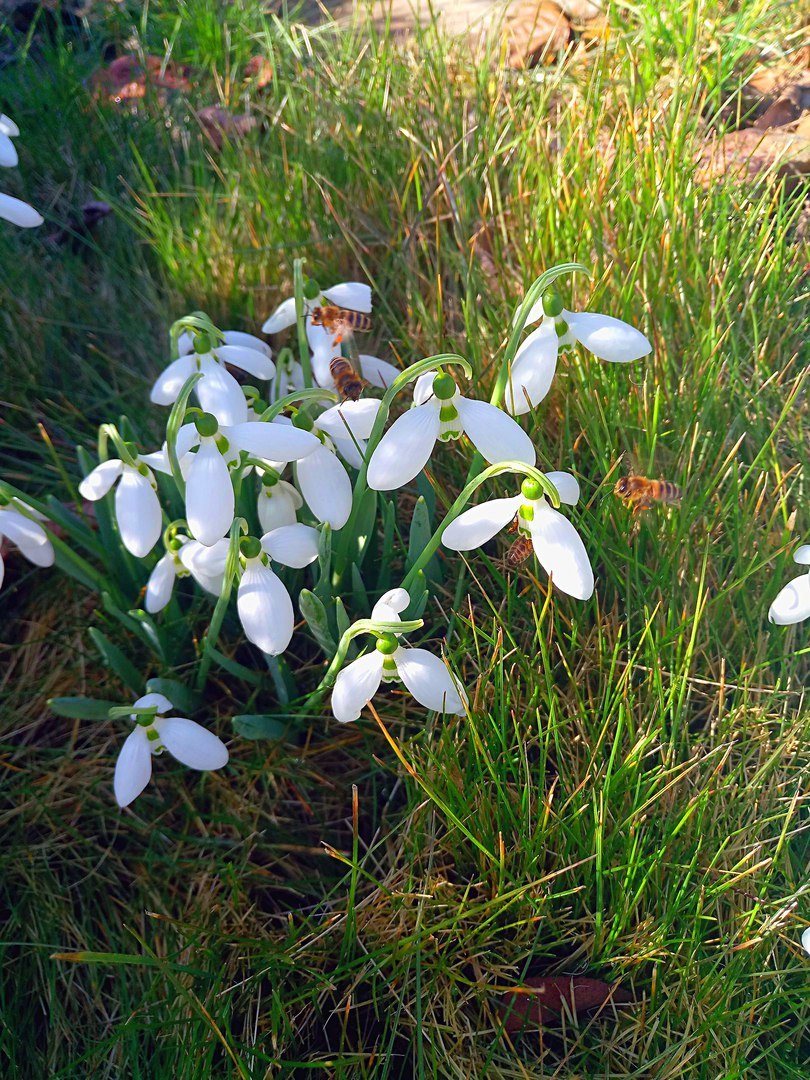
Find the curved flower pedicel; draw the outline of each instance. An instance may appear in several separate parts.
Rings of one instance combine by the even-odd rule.
[[[14,509],[11,504],[0,506],[0,549],[4,538],[13,543],[30,562],[39,567],[48,567],[54,564],[55,556],[53,547],[44,529],[35,521]],[[0,552],[0,586],[2,586],[5,570],[1,549]]]
[[[105,460],[94,468],[81,482],[78,489],[82,497],[90,501],[96,501],[104,497],[118,480],[115,496],[115,516],[123,544],[132,555],[141,559],[149,553],[160,538],[162,527],[162,514],[154,475],[144,459],[134,453],[132,458],[134,465],[117,458]]]
[[[526,326],[541,320],[541,325],[522,342],[515,355],[505,392],[505,406],[514,415],[526,414],[546,397],[554,377],[559,350],[579,343],[602,360],[623,363],[636,360],[650,353],[652,348],[647,338],[636,328],[614,317],[588,312],[571,312],[564,309],[560,297],[554,292],[548,291],[533,306],[526,320]]]
[[[373,698],[382,682],[401,682],[421,705],[433,711],[461,715],[465,712],[466,696],[441,659],[424,648],[405,648],[399,643],[400,633],[379,633],[374,650],[361,656],[339,672],[332,693],[331,703],[334,716],[342,723],[358,720],[363,709]],[[372,622],[397,623],[410,602],[409,594],[404,588],[387,591],[374,607],[371,616]]]
[[[28,228],[36,227],[42,224],[44,219],[40,213],[24,201],[0,192],[0,218],[6,220],[19,227]],[[12,119],[4,114],[0,114],[0,167],[15,167],[18,163],[18,154],[11,139],[20,135],[19,129]]]
[[[769,609],[769,620],[778,625],[792,625],[810,618],[810,545],[802,545],[793,553],[793,558],[796,563],[808,568],[808,572],[800,575],[788,583],[779,593]]]
[[[239,368],[259,380],[269,380],[275,376],[275,368],[268,345],[254,336],[237,331],[226,331],[223,343],[216,343],[209,334],[199,333],[193,336],[186,332],[178,340],[178,348],[189,349],[166,367],[154,384],[150,396],[152,403],[167,406],[175,402],[183,386],[192,374],[198,371],[203,375],[195,385],[194,392],[203,410],[215,416],[220,423],[227,425],[241,424],[248,420],[248,407],[241,385],[227,369],[226,364]]]
[[[126,807],[144,790],[152,775],[152,758],[166,750],[177,760],[192,769],[206,771],[222,768],[228,761],[228,750],[219,738],[198,723],[179,716],[166,716],[174,707],[168,698],[158,693],[148,693],[134,702],[132,718],[136,725],[123,744],[116,763],[114,778],[114,793],[119,806]]]
[[[292,637],[295,619],[292,601],[285,585],[273,570],[270,563],[271,559],[287,567],[303,568],[318,558],[318,531],[300,523],[278,528],[264,535],[260,540],[249,535],[240,540],[240,553],[244,563],[237,591],[237,611],[246,637],[264,653],[273,656],[284,652]]]
[[[463,396],[450,374],[430,372],[419,377],[414,384],[414,403],[412,408],[397,419],[379,442],[370,459],[367,476],[369,487],[376,490],[391,490],[402,486],[415,478],[428,462],[436,441],[445,442],[458,439],[465,433],[487,463],[494,464],[509,461],[520,461],[533,466],[537,456],[530,438],[511,417],[494,405]]]
[[[551,576],[554,586],[577,599],[587,600],[594,592],[594,575],[583,543],[575,527],[547,501],[538,482],[527,477],[521,484],[521,493],[515,497],[490,500],[461,513],[442,533],[442,543],[453,550],[465,551],[482,546],[517,517],[518,533],[530,539],[537,558],[544,570]],[[551,472],[545,474],[557,489],[561,503],[575,505],[579,498],[579,487],[575,477],[566,472]]]

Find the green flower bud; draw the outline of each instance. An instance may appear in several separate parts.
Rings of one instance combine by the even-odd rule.
[[[387,633],[380,635],[376,643],[376,649],[384,655],[389,656],[396,652],[399,646],[398,642],[394,634]]]
[[[442,372],[435,376],[432,388],[435,395],[439,400],[449,400],[454,396],[457,390],[457,386],[452,377],[448,373]]]
[[[543,490],[539,482],[527,476],[521,484],[521,492],[524,497],[531,500],[539,499],[543,494]]]
[[[200,333],[195,336],[193,345],[194,351],[198,354],[206,354],[211,352],[212,344],[210,337],[204,333]]]
[[[305,298],[311,301],[317,299],[321,294],[321,289],[318,283],[313,279],[308,278],[304,281],[303,288],[303,293]]]
[[[250,536],[243,536],[240,541],[240,553],[247,559],[258,558],[262,551],[261,542],[256,537]]]
[[[563,306],[562,299],[556,291],[550,290],[543,295],[542,302],[543,310],[545,314],[551,317],[559,316],[563,310]]]
[[[212,437],[217,434],[219,427],[216,417],[212,414],[208,413],[204,413],[194,418],[194,423],[200,436],[203,437]]]

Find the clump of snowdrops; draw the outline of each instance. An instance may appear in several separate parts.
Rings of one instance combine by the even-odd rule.
[[[401,371],[382,358],[360,354],[350,333],[340,341],[312,317],[315,308],[327,305],[370,314],[373,302],[369,286],[353,281],[326,288],[304,274],[300,259],[294,269],[294,296],[282,302],[261,329],[270,336],[293,328],[296,351],[286,345],[274,356],[263,338],[220,329],[200,311],[181,318],[171,327],[171,359],[154,383],[150,400],[167,411],[164,442],[152,449],[128,421],[101,425],[95,458],[79,449],[80,495],[95,506],[93,516],[50,497],[40,501],[0,482],[0,532],[37,566],[55,565],[100,596],[99,624],[88,631],[101,657],[135,697],[133,705],[69,697],[51,701],[61,715],[129,724],[114,771],[114,793],[121,807],[131,803],[151,780],[153,757],[165,751],[193,770],[217,770],[228,762],[228,749],[213,731],[183,714],[204,711],[206,686],[212,667],[236,678],[244,691],[243,709],[231,718],[234,731],[246,738],[280,737],[296,715],[312,715],[328,695],[337,721],[354,722],[386,683],[406,691],[424,710],[460,715],[469,706],[461,675],[447,663],[440,640],[417,645],[431,591],[442,582],[437,551],[472,551],[510,527],[548,575],[549,587],[581,602],[595,590],[591,562],[575,525],[579,486],[570,471],[540,472],[532,442],[517,418],[536,408],[549,391],[560,354],[578,343],[602,360],[628,363],[649,354],[650,344],[640,330],[609,316],[564,309],[557,280],[584,267],[568,263],[548,270],[532,284],[514,312],[500,369],[489,401],[474,397],[470,364],[459,354],[432,355]],[[467,482],[441,515],[424,470],[434,456],[459,451],[467,456]],[[366,387],[358,400],[342,400],[333,376],[333,360],[350,357]],[[415,486],[407,521],[391,492]],[[147,651],[152,677],[146,679],[127,653]],[[193,675],[178,681],[177,668]]]

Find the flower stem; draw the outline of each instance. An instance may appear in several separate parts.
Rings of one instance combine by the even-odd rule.
[[[303,266],[305,259],[299,258],[294,260],[293,267],[293,276],[297,333],[300,358],[305,389],[312,388],[313,384],[309,345],[306,330],[306,310],[304,293]]]
[[[310,388],[294,391],[269,406],[259,417],[260,421],[271,421],[281,414],[285,409],[294,404],[302,401],[317,400],[328,400],[336,403],[340,402],[340,396],[331,390],[320,388]]]
[[[230,541],[221,591],[212,616],[211,622],[202,642],[202,655],[196,681],[196,688],[199,693],[204,689],[213,656],[212,651],[216,645],[230,600],[233,582],[237,574],[239,555],[239,543],[242,533],[248,531],[247,522],[242,518],[237,518],[231,526]]]
[[[181,498],[185,499],[185,483],[177,454],[176,443],[178,434],[184,418],[189,397],[195,385],[204,376],[200,370],[191,374],[183,385],[173,406],[168,419],[166,439],[168,456],[171,472]]]

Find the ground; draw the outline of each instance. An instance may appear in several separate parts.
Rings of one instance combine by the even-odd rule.
[[[548,264],[577,259],[594,270],[564,284],[566,304],[627,318],[649,334],[654,353],[638,365],[610,365],[569,353],[546,402],[526,421],[545,468],[573,468],[585,494],[576,517],[597,571],[596,597],[585,605],[552,594],[536,568],[507,576],[501,546],[467,561],[443,557],[443,586],[426,619],[471,693],[469,716],[442,721],[391,695],[355,725],[340,728],[320,709],[272,743],[237,739],[228,723],[248,692],[231,671],[215,670],[203,717],[231,743],[228,770],[198,778],[162,759],[152,787],[124,814],[111,799],[112,768],[127,725],[57,718],[46,701],[67,693],[128,702],[130,693],[104,665],[86,627],[119,633],[101,598],[9,556],[2,631],[2,957],[0,1050],[12,1077],[506,1077],[806,1078],[810,961],[798,941],[810,918],[807,884],[810,761],[807,629],[769,626],[768,604],[795,572],[790,553],[808,535],[807,266],[801,180],[701,173],[708,145],[753,121],[748,81],[758,65],[790,62],[804,41],[790,11],[761,4],[642,4],[609,12],[610,32],[531,70],[510,68],[501,36],[450,39],[430,26],[402,41],[359,21],[339,30],[266,15],[254,1],[158,3],[102,6],[80,23],[41,22],[6,34],[1,98],[21,128],[19,170],[4,170],[3,188],[30,199],[49,219],[40,232],[2,231],[2,478],[35,494],[76,499],[76,443],[93,452],[97,424],[126,414],[146,445],[158,445],[166,415],[148,404],[148,387],[168,357],[168,325],[183,312],[204,308],[219,325],[253,331],[290,289],[293,258],[325,282],[366,278],[376,293],[374,349],[400,366],[445,349],[465,353],[488,391],[518,298]],[[623,991],[599,1008],[514,1028],[506,1013],[511,988],[552,975],[591,977]],[[611,493],[616,478],[631,469],[679,484],[683,502],[633,518]],[[127,52],[161,58],[142,95],[117,103],[96,72]],[[456,488],[469,460],[461,448],[438,459],[430,478],[439,498]],[[118,633],[142,676],[189,677],[188,653],[168,672]],[[198,120],[209,104],[256,121],[223,137]],[[304,686],[318,676],[319,660],[299,652],[290,663]],[[108,202],[112,213],[86,230],[79,209],[90,200]],[[258,658],[226,627],[228,650],[255,669]],[[282,710],[268,676],[255,699],[263,711]],[[267,81],[247,66],[256,55],[266,60]]]

